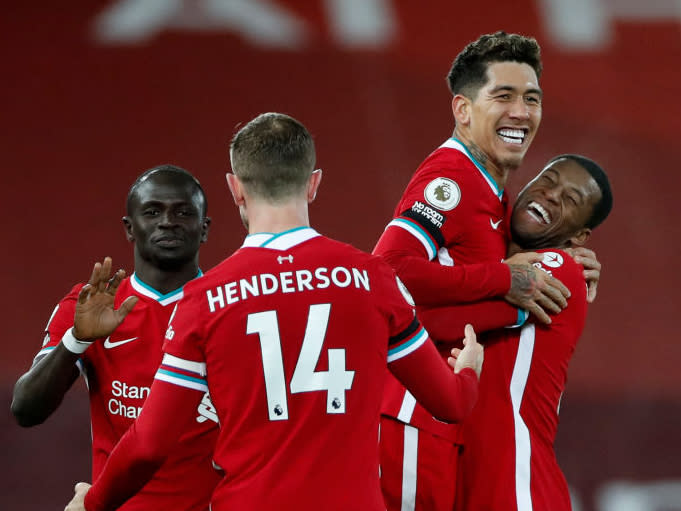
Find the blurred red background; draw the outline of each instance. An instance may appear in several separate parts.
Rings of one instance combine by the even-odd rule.
[[[54,306],[76,281],[85,280],[95,259],[111,254],[115,264],[132,271],[132,252],[122,233],[125,194],[138,173],[165,161],[183,166],[199,177],[207,191],[213,228],[201,257],[203,269],[211,267],[239,246],[244,234],[223,180],[228,167],[227,146],[236,126],[264,111],[284,111],[303,121],[315,136],[324,182],[310,215],[317,230],[371,251],[409,177],[422,159],[452,133],[450,97],[444,78],[454,56],[469,41],[497,29],[534,35],[542,45],[545,69],[540,83],[545,92],[543,124],[523,166],[508,185],[512,195],[554,154],[573,151],[596,159],[607,169],[614,189],[615,207],[610,219],[595,232],[592,244],[604,266],[597,302],[590,309],[587,327],[570,368],[568,389],[562,403],[557,452],[575,496],[575,510],[681,510],[681,328],[680,217],[676,203],[681,181],[678,165],[681,160],[681,8],[678,3],[590,0],[571,3],[554,0],[489,1],[483,7],[444,0],[417,3],[397,0],[194,0],[158,2],[139,0],[93,2],[77,0],[56,5],[17,4],[3,8],[0,155],[6,207],[2,262],[7,293],[0,298],[6,329],[0,367],[0,439],[3,445],[0,508],[60,509],[70,497],[72,482],[89,478],[89,423],[84,386],[80,383],[46,425],[24,431],[14,424],[9,413],[12,386],[40,346],[43,328]]]

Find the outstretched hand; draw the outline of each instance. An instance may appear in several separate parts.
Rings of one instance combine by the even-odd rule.
[[[542,260],[544,255],[535,252],[517,253],[503,262],[509,265],[511,273],[511,288],[504,298],[510,303],[533,314],[541,323],[550,324],[552,320],[546,312],[558,313],[567,306],[567,299],[571,294],[562,282],[545,272],[537,269],[533,264]]]
[[[125,271],[121,269],[117,271],[111,276],[112,261],[110,257],[106,257],[102,263],[95,263],[91,276],[88,282],[81,290],[78,296],[74,321],[74,335],[78,340],[87,341],[110,335],[118,327],[137,302],[139,298],[130,296],[120,305],[119,309],[114,309],[114,298],[119,285],[125,277]]]
[[[475,371],[479,380],[481,372],[484,356],[483,346],[477,342],[477,338],[472,325],[466,324],[464,331],[465,336],[463,340],[464,349],[454,348],[451,351],[451,355],[447,360],[448,364],[453,368],[455,373],[459,373],[463,368],[470,368]]]
[[[601,264],[598,260],[595,252],[584,247],[576,247],[574,248],[568,248],[564,250],[574,259],[576,263],[581,264],[584,268],[583,274],[587,284],[587,303],[594,303],[597,293],[597,288],[601,272]]]
[[[71,501],[67,505],[63,511],[86,511],[86,508],[84,506],[84,499],[86,494],[89,490],[91,486],[90,484],[84,482],[80,482],[75,485],[74,490],[75,494]]]

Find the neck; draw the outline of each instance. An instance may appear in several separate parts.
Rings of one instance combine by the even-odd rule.
[[[248,230],[249,234],[253,234],[261,232],[266,232],[277,233],[304,226],[309,226],[308,203],[303,200],[295,200],[280,204],[272,204],[264,202],[251,202],[248,207]]]
[[[517,253],[524,251],[523,250],[518,244],[513,241],[510,241],[508,247],[507,253],[507,257],[511,257]]]
[[[505,188],[509,173],[509,169],[499,166],[484,152],[474,143],[468,133],[456,126],[453,133],[453,136],[463,143],[476,160],[481,164],[494,180],[497,186],[500,190]]]
[[[198,261],[198,256],[193,260],[177,268],[170,270],[159,268],[157,265],[143,259],[137,254],[135,254],[135,272],[138,278],[146,284],[150,286],[155,290],[162,294],[166,294],[183,286],[189,281],[195,278],[199,272]]]

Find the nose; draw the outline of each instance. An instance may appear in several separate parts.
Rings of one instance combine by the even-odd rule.
[[[559,185],[555,185],[550,187],[545,187],[543,191],[546,200],[554,204],[560,204],[560,197],[562,192]]]
[[[170,211],[162,211],[159,220],[158,225],[162,227],[170,227],[176,224],[174,214]]]
[[[529,108],[524,99],[522,95],[518,95],[513,102],[511,106],[510,112],[510,116],[517,119],[526,120],[530,118],[530,112]]]

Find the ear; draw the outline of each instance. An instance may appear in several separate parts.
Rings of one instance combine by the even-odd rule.
[[[453,97],[452,102],[452,109],[456,124],[465,126],[469,125],[470,121],[470,111],[472,106],[470,100],[465,96],[461,94],[458,94]]]
[[[577,233],[570,238],[570,242],[571,246],[575,247],[579,247],[584,246],[590,237],[591,233],[592,232],[590,228],[585,227],[577,232]]]
[[[245,201],[242,186],[238,178],[235,174],[231,173],[227,173],[226,176],[227,183],[234,200],[235,204],[238,206],[244,205]]]
[[[125,233],[126,235],[126,239],[130,242],[134,242],[134,236],[132,230],[132,223],[130,217],[126,216],[122,217],[122,219],[124,226]]]
[[[314,170],[309,179],[307,189],[307,199],[308,203],[314,202],[322,177],[322,168]]]
[[[209,229],[210,229],[211,221],[212,221],[210,217],[206,217],[203,222],[202,226],[201,243],[203,243],[207,241]]]

